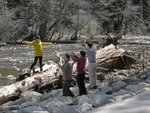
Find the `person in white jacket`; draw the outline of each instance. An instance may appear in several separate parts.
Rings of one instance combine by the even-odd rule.
[[[87,43],[87,47],[84,46],[86,45],[82,45],[86,48],[85,49],[88,59],[89,64],[88,65],[88,71],[89,75],[87,76],[89,76],[90,86],[89,84],[89,89],[97,89],[96,76],[96,53],[94,49],[93,48],[93,44],[91,43]]]

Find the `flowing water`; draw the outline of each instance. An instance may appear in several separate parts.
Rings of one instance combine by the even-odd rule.
[[[5,78],[5,77],[9,75],[13,75],[16,76],[20,74],[22,69],[29,68],[32,63],[34,59],[34,55],[33,48],[32,46],[22,45],[19,45],[15,46],[10,46],[0,47],[0,86],[3,85],[9,84],[10,82],[9,80]],[[56,56],[55,50],[62,53],[74,51],[79,51],[81,50],[81,46],[78,44],[54,44],[52,48],[49,46],[44,46],[43,49],[44,54],[43,58],[43,62],[45,62],[49,60],[53,60],[54,61],[58,60]],[[149,47],[150,42],[150,40],[149,38],[145,41],[149,43],[149,44],[130,44],[130,45],[126,43],[127,44],[123,44],[119,45],[120,47],[125,49],[126,50],[130,50],[134,52],[139,52],[139,53],[143,51],[144,50],[150,51],[150,45]],[[143,43],[141,42],[144,42],[140,40],[139,42]]]
[[[34,60],[34,53],[33,48],[32,46],[20,45],[22,46],[19,45],[15,46],[9,46],[1,47],[0,50],[0,74],[1,76],[0,81],[0,85],[6,85],[8,81],[5,77],[9,75],[14,75],[16,76],[20,74],[22,70],[22,69],[29,68],[32,63]],[[44,54],[43,57],[43,62],[45,62],[49,60],[53,60],[54,61],[58,60],[56,56],[55,51],[57,51],[63,53],[70,52],[75,50],[79,50],[82,48],[77,44],[54,44],[52,48],[49,46],[43,46],[43,50]],[[37,66],[39,65],[37,61]]]

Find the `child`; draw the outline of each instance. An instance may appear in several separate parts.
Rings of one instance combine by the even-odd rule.
[[[32,42],[26,41],[22,42],[29,45],[32,45],[34,48],[34,52],[35,56],[34,61],[30,68],[30,70],[32,70],[36,64],[39,58],[40,69],[41,73],[43,71],[42,66],[42,62],[43,54],[42,45],[53,45],[51,43],[47,43],[41,42],[41,40],[39,35],[36,35],[33,41]]]
[[[86,55],[84,51],[80,51],[80,57],[76,55],[73,53],[71,56],[72,60],[77,63],[77,79],[79,90],[79,95],[87,94],[87,93],[84,80],[85,76],[85,71],[86,59]]]

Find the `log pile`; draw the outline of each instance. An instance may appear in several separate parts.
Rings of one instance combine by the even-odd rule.
[[[127,52],[123,49],[117,47],[117,49],[114,45],[110,44],[112,45],[106,46],[106,47],[99,50],[98,49],[96,54],[97,60],[97,67],[107,68],[110,69],[119,68],[123,68],[127,67],[136,61],[134,57],[131,53]]]

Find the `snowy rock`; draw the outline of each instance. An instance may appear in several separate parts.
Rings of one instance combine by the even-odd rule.
[[[25,108],[31,106],[35,105],[36,104],[31,101],[28,101],[22,104],[20,105]]]
[[[78,106],[80,106],[84,104],[85,103],[93,104],[92,103],[92,99],[88,98],[88,96],[86,95],[82,95],[78,100]]]
[[[87,111],[92,110],[92,104],[87,103],[83,103],[79,108],[78,110],[82,113],[86,113]]]
[[[111,95],[114,96],[123,95],[128,93],[128,91],[122,89],[117,92],[115,92]]]
[[[128,85],[125,89],[128,91],[134,92],[138,90],[138,89],[137,85]]]
[[[20,108],[20,106],[18,105],[15,105],[11,106],[6,106],[2,108],[1,108],[4,112],[8,113],[6,112],[14,110],[19,110]]]
[[[146,80],[150,80],[150,76],[146,78]]]
[[[116,75],[118,76],[113,76],[112,82],[113,80],[113,82],[122,81],[126,79],[127,79],[127,77],[123,75]]]
[[[128,85],[124,82],[120,81],[116,82],[114,82],[111,86],[113,90],[113,91],[117,91],[126,87]]]
[[[39,107],[33,107],[35,106],[31,107],[28,107],[22,110],[23,112],[21,113],[49,113],[49,112]]]
[[[56,113],[78,113],[77,110],[75,110],[73,106],[63,106],[65,107],[61,107],[59,111]]]
[[[150,75],[148,78],[147,77],[145,81],[148,83],[150,83]]]
[[[20,97],[23,98],[35,98],[40,100],[42,96],[42,94],[34,91],[26,91],[22,93]]]
[[[97,94],[94,99],[93,107],[98,107],[106,104],[109,103],[109,99],[108,98],[105,94],[101,93],[99,94]]]
[[[109,104],[109,105],[98,108],[92,111],[86,112],[89,113],[149,113],[150,111],[150,106],[149,108],[150,102],[149,98],[150,92],[148,92],[146,93],[140,94],[133,97],[117,103],[113,104]]]
[[[63,102],[56,98],[52,98],[54,99],[50,99],[44,102],[40,103],[42,108],[49,109],[47,110],[51,113],[57,113],[61,107],[65,106],[65,104]]]
[[[65,97],[63,96],[58,99],[65,104],[69,104],[73,102],[73,98],[69,96]]]
[[[137,86],[137,90],[135,92],[136,94],[141,93],[147,92],[150,91],[150,84],[146,83],[142,82],[144,83],[139,83]]]
[[[62,89],[57,89],[59,90],[54,90],[50,92],[51,95],[56,97],[57,96],[62,96],[63,94],[63,93]]]
[[[142,82],[144,81],[140,79],[134,76],[135,77],[130,77],[129,82],[129,84],[137,84],[141,82]]]
[[[143,82],[138,84],[138,88],[141,89],[146,87],[150,88],[150,84]]]
[[[150,72],[146,71],[148,72],[143,72],[136,76],[139,78],[144,80],[150,76]]]
[[[126,99],[133,97],[131,96],[135,96],[135,94],[134,93],[131,93],[127,94],[119,95],[115,97],[117,102],[119,102]]]
[[[27,102],[25,101],[29,101],[28,100],[24,98],[19,98],[21,99],[18,99],[9,103],[8,105],[10,106],[17,105],[22,105],[20,104]]]
[[[101,91],[99,92],[105,93],[112,92],[112,88],[107,86],[105,86],[99,89]]]
[[[6,79],[11,80],[16,80],[16,77],[13,75],[8,75],[6,78]]]
[[[128,74],[127,70],[119,70],[118,72],[117,70],[117,75],[121,75],[128,76]]]

